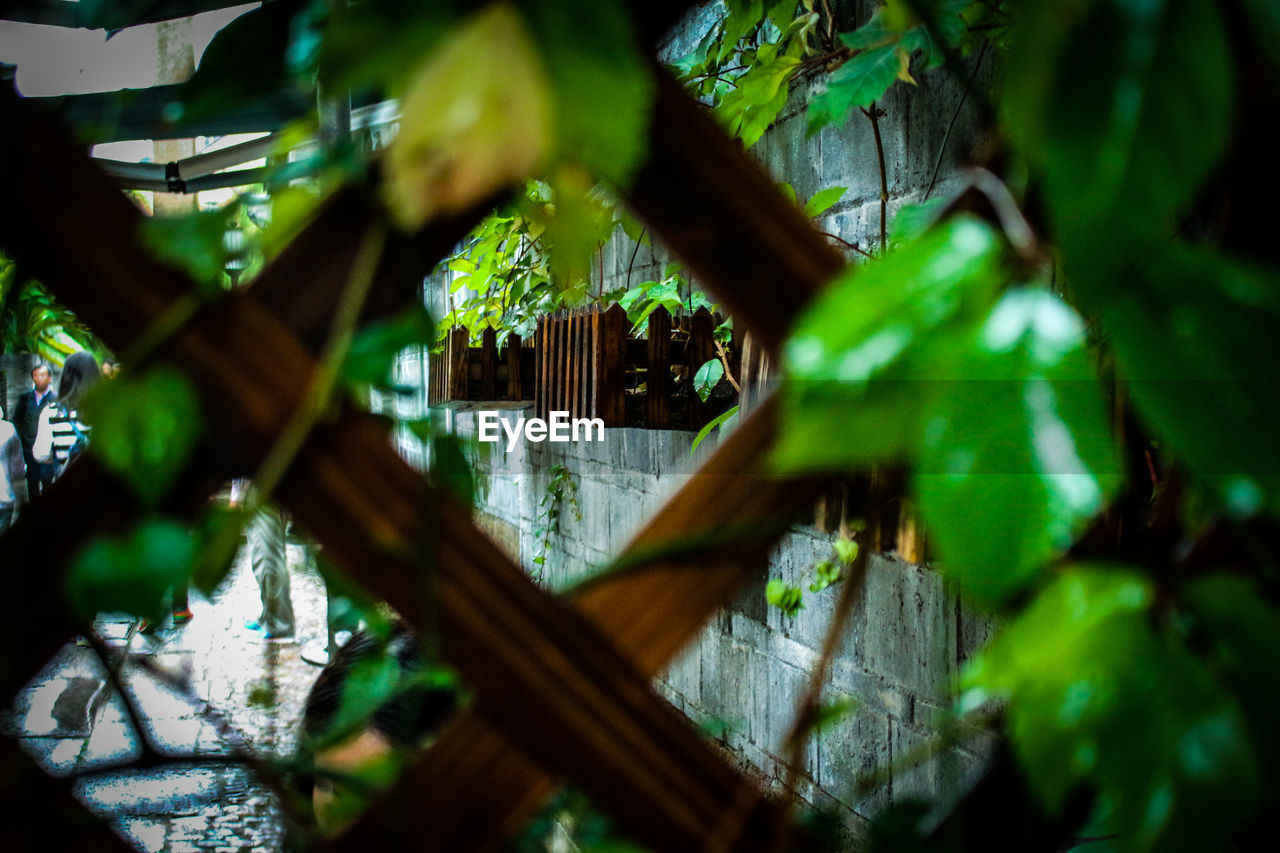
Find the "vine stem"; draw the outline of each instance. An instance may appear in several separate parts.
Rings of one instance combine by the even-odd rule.
[[[797,783],[804,750],[810,734],[818,721],[822,692],[833,661],[841,646],[853,608],[864,586],[869,556],[869,547],[859,542],[858,553],[845,579],[832,621],[825,635],[819,661],[811,671],[805,693],[797,710],[795,720],[783,744],[787,760],[787,769],[783,792],[785,812],[789,815],[794,808],[797,797]],[[775,840],[775,850],[787,849],[786,838],[791,823],[788,819],[780,822],[778,836]]]
[[[633,267],[644,237],[647,231],[647,226],[644,226],[641,231],[639,239],[637,239],[627,268],[626,285],[626,289],[629,290]]]
[[[928,199],[934,187],[951,134],[975,81],[983,61],[990,42],[989,40],[984,40],[965,89],[945,132],[934,167],[929,184],[924,195],[924,199]]]
[[[821,232],[822,234],[838,242],[847,248],[860,254],[868,258],[874,258],[875,256],[863,249],[856,242],[850,242],[831,232]]]
[[[887,250],[887,207],[888,197],[887,176],[882,139],[878,122],[878,116],[880,112],[875,102],[872,102],[869,109],[863,109],[864,114],[867,115],[872,125],[878,160],[881,190],[880,195],[880,246],[882,254]]]
[[[741,394],[741,387],[732,374],[723,345],[718,341],[713,342],[720,360],[724,369],[724,377],[731,385],[737,393]]]

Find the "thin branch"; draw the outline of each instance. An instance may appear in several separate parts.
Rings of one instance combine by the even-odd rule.
[[[934,187],[951,134],[966,101],[986,54],[990,41],[984,40],[963,94],[949,123],[940,147],[931,178],[923,199],[928,199]]]
[[[855,242],[850,242],[831,232],[819,232],[826,236],[840,243],[850,250],[857,252],[868,258],[874,258],[875,256],[863,249]]]
[[[881,190],[880,195],[880,244],[882,255],[887,249],[887,204],[889,196],[883,143],[878,123],[878,117],[881,112],[873,101],[869,109],[862,109],[863,113],[868,117],[872,125],[878,160]]]
[[[732,374],[727,358],[727,355],[720,341],[713,341],[716,350],[724,369],[724,377],[731,385],[737,393],[741,394],[741,387]]]
[[[644,237],[647,232],[647,226],[644,226],[641,231],[639,239],[637,239],[628,266],[626,278],[626,289],[629,290],[633,267]]]
[[[834,34],[835,18],[828,0],[821,0],[823,9],[827,19],[825,45],[830,51],[834,46]]]

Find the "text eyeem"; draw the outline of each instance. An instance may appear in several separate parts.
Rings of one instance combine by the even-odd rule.
[[[478,411],[478,437],[481,442],[499,442],[502,432],[507,436],[507,452],[513,451],[522,433],[525,440],[536,443],[548,440],[553,442],[604,441],[604,424],[601,418],[584,418],[570,419],[568,411],[552,411],[549,419],[517,417],[514,424],[501,418],[500,413],[494,410]]]

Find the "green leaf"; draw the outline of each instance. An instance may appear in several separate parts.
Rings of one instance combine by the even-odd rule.
[[[142,229],[143,242],[155,256],[176,266],[188,273],[206,295],[211,295],[222,291],[227,281],[226,264],[231,256],[223,243],[233,215],[226,210],[220,209],[173,216],[156,216],[144,218]]]
[[[1263,510],[1280,513],[1280,447],[1268,430],[1225,426],[1275,423],[1280,417],[1280,399],[1275,390],[1280,382],[1280,366],[1274,356],[1274,342],[1280,338],[1280,281],[1273,272],[1244,265],[1206,250],[1156,240],[1129,246],[1123,259],[1104,275],[1087,275],[1076,284],[1082,304],[1099,314],[1116,357],[1119,373],[1141,417],[1169,453],[1182,462],[1233,515],[1247,516]],[[1125,281],[1124,289],[1106,285],[1111,280]]]
[[[733,50],[741,39],[754,32],[764,17],[765,11],[763,0],[726,0],[727,15],[724,21],[723,29],[724,33],[722,46],[718,59],[722,63],[731,57]]]
[[[803,593],[799,587],[789,585],[780,579],[771,579],[766,586],[766,599],[769,604],[778,608],[787,616],[794,616],[803,606],[802,599]]]
[[[894,217],[888,234],[891,244],[899,246],[912,241],[922,235],[938,218],[949,202],[944,198],[935,198],[916,204],[907,204],[902,206]]]
[[[981,653],[965,672],[966,704],[989,697],[1007,702],[1006,719],[1016,754],[1037,793],[1054,812],[1077,785],[1093,785],[1109,809],[1105,828],[1121,836],[1125,850],[1208,850],[1242,823],[1257,801],[1259,773],[1255,749],[1238,707],[1178,640],[1155,632],[1147,612],[1154,595],[1150,584],[1134,572],[1093,567],[1065,571]]]
[[[856,559],[859,552],[859,547],[856,541],[843,537],[837,539],[833,544],[839,562],[844,566],[851,566]]]
[[[1007,78],[1009,82],[1003,105],[1005,123],[1026,157],[1044,167],[1053,222],[1067,251],[1083,252],[1076,263],[1087,264],[1087,247],[1096,241],[1117,242],[1133,231],[1167,232],[1224,150],[1230,128],[1233,88],[1227,35],[1216,5],[1195,0],[1155,0],[1143,3],[1114,0],[1091,3],[1082,15],[1075,0],[1058,0],[1020,20]],[[1031,28],[1058,27],[1058,32],[1034,32]]]
[[[157,618],[164,614],[166,592],[185,581],[196,554],[193,538],[186,528],[171,521],[151,520],[143,523],[129,535],[118,538],[98,537],[89,542],[74,559],[68,578],[68,596],[81,620],[90,620],[99,612],[119,611],[150,618]]]
[[[829,561],[821,561],[813,566],[814,578],[809,587],[810,592],[817,593],[842,580],[843,565]]]
[[[862,51],[831,75],[827,82],[827,90],[811,99],[808,111],[808,133],[812,135],[825,126],[843,124],[855,108],[865,108],[882,96],[897,78],[902,67],[896,43]]]
[[[649,116],[655,90],[628,13],[620,0],[567,0],[563,2],[526,4],[523,8],[541,45],[557,102],[557,154],[586,167],[592,174],[624,188],[647,151]]]
[[[722,434],[731,430],[739,411],[739,406],[733,406],[707,423],[696,435],[691,445],[690,454],[694,453],[702,442],[715,430],[722,427]]]
[[[202,431],[203,418],[199,401],[193,385],[183,374],[170,367],[157,367],[140,376],[123,376],[96,384],[84,402],[83,417],[92,427],[90,450],[107,467],[127,482],[147,506],[158,505],[182,471]]]
[[[778,467],[789,472],[849,470],[870,462],[907,461],[921,445],[924,413],[943,380],[956,378],[956,351],[968,347],[1003,278],[1001,240],[989,227],[965,216],[940,225],[917,242],[868,265],[849,272],[831,284],[801,316],[782,353],[789,380],[783,387],[783,429],[773,457]]]
[[[451,494],[465,509],[474,506],[476,485],[474,473],[463,452],[460,440],[456,436],[436,433],[430,436],[430,461],[429,474],[433,485]]]
[[[813,218],[825,212],[841,200],[847,191],[847,187],[832,186],[819,191],[812,196],[804,205],[803,211],[806,216]]]
[[[1053,294],[1035,287],[1009,290],[992,311],[968,355],[956,366],[962,381],[943,383],[931,411],[912,481],[921,512],[937,546],[942,569],[971,597],[988,605],[1003,602],[1037,578],[1048,560],[1064,552],[1090,519],[1103,508],[1119,481],[1120,468],[1110,435],[1101,388],[1085,349],[1084,322]]]
[[[715,386],[723,379],[724,373],[723,365],[717,357],[705,362],[697,371],[694,378],[694,388],[700,399],[704,402],[708,399]]]
[[[430,315],[422,305],[415,305],[389,319],[373,323],[360,330],[353,339],[342,369],[343,375],[348,381],[386,387],[391,383],[395,360],[404,349],[413,346],[428,346],[434,341],[435,331]]]
[[[777,118],[787,101],[790,81],[800,67],[800,60],[790,56],[782,56],[766,61],[758,61],[734,81],[736,87],[726,95],[716,111],[725,121],[731,133],[739,137],[748,148],[754,145]]]

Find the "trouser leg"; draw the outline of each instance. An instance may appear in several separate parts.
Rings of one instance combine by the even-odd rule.
[[[294,632],[294,615],[291,601],[289,576],[287,568],[283,517],[275,507],[265,507],[257,513],[249,529],[249,538],[251,567],[259,586],[262,605],[262,610],[258,621],[270,636],[292,636]]]

